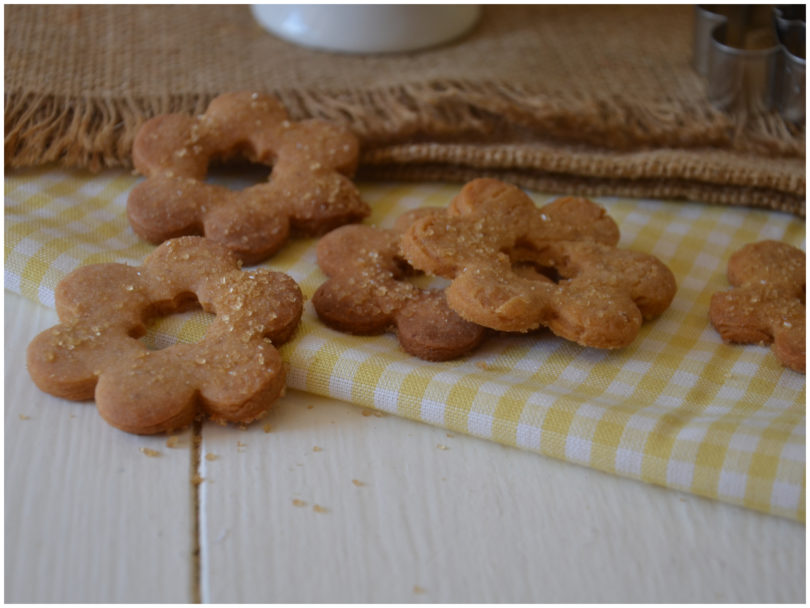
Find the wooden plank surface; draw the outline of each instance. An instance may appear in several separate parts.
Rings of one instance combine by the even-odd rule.
[[[34,335],[57,321],[53,312],[13,294],[5,293],[5,598],[6,602],[302,602],[804,602],[805,592],[805,527],[797,523],[591,470],[392,416],[378,416],[355,406],[291,391],[268,419],[246,429],[203,424],[198,469],[194,471],[191,432],[184,433],[177,448],[166,447],[166,437],[145,438],[127,435],[105,425],[90,403],[73,404],[45,396],[33,386],[24,368],[23,349]],[[196,515],[191,481],[201,475]],[[159,450],[160,457],[147,457],[140,448]],[[200,546],[199,570],[193,551]]]
[[[547,459],[535,454],[462,435],[448,436],[445,430],[391,416],[377,417],[355,406],[291,391],[269,420],[270,432],[258,425],[236,434],[231,429],[207,426],[203,429],[205,461],[200,498],[204,515],[201,528],[202,599],[211,602],[372,602],[376,603],[453,602],[764,602],[801,601],[804,596],[804,527],[796,523]]]
[[[191,526],[194,514],[190,480],[191,432],[180,434],[175,448],[166,447],[166,437],[138,437],[113,429],[100,418],[93,403],[67,402],[38,391],[25,371],[25,347],[36,334],[58,322],[55,312],[7,292],[5,303],[5,601],[55,603],[188,602],[195,587],[192,554],[197,542]],[[142,449],[160,453],[149,457]]]

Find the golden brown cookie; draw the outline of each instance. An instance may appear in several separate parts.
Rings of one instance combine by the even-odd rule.
[[[358,141],[348,129],[319,120],[290,121],[284,108],[275,98],[257,93],[239,92],[220,95],[213,100],[204,114],[194,117],[181,114],[160,115],[146,122],[137,133],[133,148],[133,160],[136,170],[148,178],[133,189],[127,202],[127,213],[133,230],[145,240],[156,243],[182,235],[203,235],[228,247],[247,264],[268,258],[281,247],[292,231],[311,236],[322,234],[337,226],[363,219],[370,212],[351,179],[357,165]],[[234,157],[273,167],[269,181],[238,191],[211,184],[204,181],[211,161],[228,161]]]
[[[806,321],[805,292],[806,255],[802,250],[787,244],[772,239],[746,245],[729,258],[727,273],[729,282],[734,288],[729,291],[714,293],[710,306],[710,320],[725,342],[752,344],[771,344],[776,357],[786,366],[800,373],[805,373],[805,325]]]
[[[338,228],[320,239],[317,246],[318,264],[329,278],[316,291],[312,300],[320,319],[329,326],[340,331],[357,334],[378,334],[393,329],[405,351],[423,359],[437,361],[455,358],[475,348],[485,335],[485,329],[463,319],[447,307],[443,290],[420,288],[407,280],[414,272],[403,259],[399,251],[400,229],[380,229],[363,225],[352,225]],[[398,226],[406,225],[423,212],[418,211],[399,218]]]
[[[451,279],[446,295],[449,306],[467,320],[497,330],[523,332],[545,325],[560,336],[588,347],[615,348],[627,345],[636,337],[643,320],[659,316],[669,305],[677,288],[671,271],[652,255],[615,248],[619,238],[618,227],[600,206],[586,199],[566,197],[539,208],[520,189],[494,179],[477,179],[464,186],[444,214],[436,214],[416,220],[402,237],[401,246],[406,260],[417,269]]]
[[[238,259],[225,246],[200,237],[182,237],[165,242],[149,255],[140,268],[114,263],[88,265],[73,271],[58,284],[55,295],[60,324],[39,334],[27,348],[27,363],[30,376],[42,391],[71,400],[95,399],[99,412],[110,424],[130,433],[147,434],[173,430],[190,424],[199,412],[218,422],[249,423],[264,414],[283,391],[286,376],[276,347],[290,338],[301,317],[303,299],[298,285],[287,275],[267,270],[241,271]],[[194,344],[179,343],[160,350],[148,350],[140,338],[149,319],[183,310],[198,303],[206,311],[217,314],[202,340]]]

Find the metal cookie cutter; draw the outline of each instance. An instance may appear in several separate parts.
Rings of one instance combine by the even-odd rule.
[[[777,109],[785,120],[803,124],[805,119],[805,5],[696,5],[695,20],[693,65],[698,72],[708,80],[707,95],[711,103],[723,110],[742,109],[750,111]]]

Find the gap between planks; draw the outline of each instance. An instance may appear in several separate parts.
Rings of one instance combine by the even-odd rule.
[[[192,495],[191,505],[192,509],[192,541],[191,554],[192,558],[191,571],[191,603],[198,604],[202,603],[201,592],[201,553],[200,530],[200,493],[202,434],[202,419],[196,418],[192,427],[190,469],[190,483]]]

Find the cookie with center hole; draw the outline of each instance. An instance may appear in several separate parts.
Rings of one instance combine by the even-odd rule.
[[[222,245],[201,237],[180,237],[161,244],[137,267],[116,263],[93,264],[76,269],[59,282],[54,295],[60,323],[36,336],[27,349],[27,368],[33,380],[42,391],[70,400],[95,400],[100,415],[110,424],[129,433],[148,434],[172,431],[189,425],[198,414],[222,423],[248,423],[264,415],[285,390],[285,371],[277,346],[290,339],[301,317],[304,299],[296,282],[285,274],[264,269],[244,271],[235,255]],[[148,320],[183,310],[195,304],[216,316],[199,343],[178,343],[159,350],[149,350],[142,340]]]
[[[672,271],[652,255],[618,248],[619,228],[600,206],[587,199],[566,197],[539,208],[521,189],[495,179],[478,179],[466,184],[445,211],[417,219],[402,236],[401,249],[407,261],[415,268],[451,280],[445,293],[449,307],[469,321],[499,331],[524,332],[545,326],[559,336],[585,346],[610,349],[626,346],[635,339],[643,322],[661,315],[675,297],[676,285]]]
[[[317,262],[328,278],[315,292],[312,301],[319,318],[327,325],[340,331],[362,335],[372,335],[394,330],[403,349],[414,356],[427,360],[440,361],[456,358],[474,349],[486,335],[486,328],[465,320],[447,306],[443,289],[419,287],[409,279],[416,273],[400,254],[399,243],[402,230],[415,218],[433,211],[426,209],[402,215],[392,230],[363,225],[342,226],[321,238],[317,246]]]
[[[274,97],[254,92],[236,92],[216,96],[202,115],[167,114],[151,118],[138,130],[133,147],[133,162],[136,170],[147,177],[130,192],[127,203],[127,215],[133,230],[145,240],[156,244],[181,235],[202,235],[229,248],[244,262],[250,264],[264,260],[276,253],[293,233],[315,237],[341,225],[362,220],[370,211],[351,179],[356,169],[359,147],[357,138],[346,127],[315,119],[293,122],[281,103]],[[268,180],[242,190],[234,190],[205,181],[209,164],[239,159],[273,168]]]

